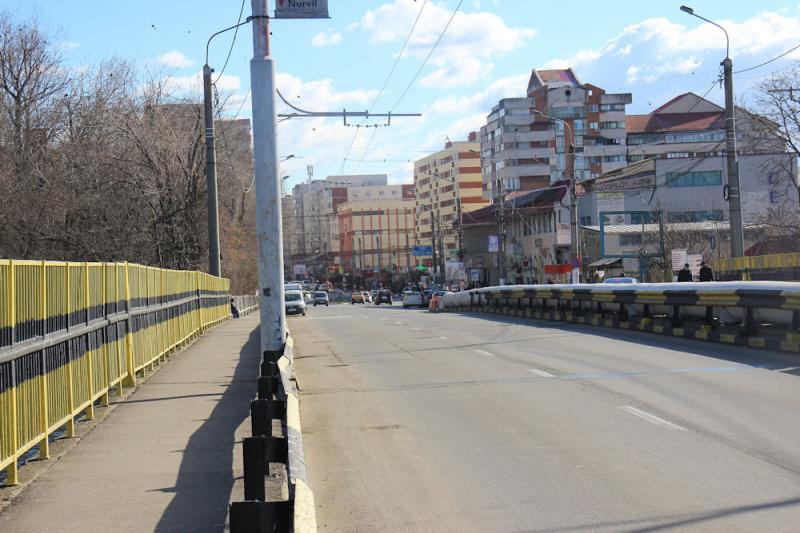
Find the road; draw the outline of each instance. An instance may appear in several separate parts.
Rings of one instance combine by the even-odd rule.
[[[799,531],[800,518],[800,360],[780,354],[624,331],[491,316],[430,313],[393,307],[336,305],[309,309],[308,316],[288,319],[297,346],[296,373],[301,392],[301,412],[307,463],[321,531],[565,531]]]

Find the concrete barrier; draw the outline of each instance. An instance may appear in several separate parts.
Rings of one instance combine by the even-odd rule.
[[[525,285],[490,287],[445,295],[440,302],[441,311],[469,311],[635,329],[678,336],[800,353],[800,282],[708,282],[703,283],[621,284]]]

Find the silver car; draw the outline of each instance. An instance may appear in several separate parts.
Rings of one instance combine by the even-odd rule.
[[[284,292],[285,310],[286,314],[301,314],[305,317],[306,311],[306,305],[302,291],[293,290]]]

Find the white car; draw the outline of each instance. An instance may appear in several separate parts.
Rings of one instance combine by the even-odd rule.
[[[294,283],[285,283],[284,286],[284,290],[285,292],[290,291],[303,291],[302,286],[300,283],[296,283],[292,282]]]
[[[412,306],[424,307],[424,301],[422,293],[418,291],[404,291],[402,298],[403,309]]]
[[[287,315],[292,314],[302,314],[304,317],[306,313],[306,303],[305,303],[302,291],[294,290],[284,292],[285,311]]]

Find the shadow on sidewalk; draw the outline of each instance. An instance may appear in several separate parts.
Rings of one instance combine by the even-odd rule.
[[[230,496],[234,481],[232,466],[236,430],[249,415],[249,403],[256,395],[256,379],[260,366],[259,329],[257,325],[241,349],[239,359],[230,384],[225,390],[208,418],[199,429],[192,434],[187,443],[174,489],[175,495],[161,517],[154,531],[161,533],[189,531],[223,531],[225,527]]]

